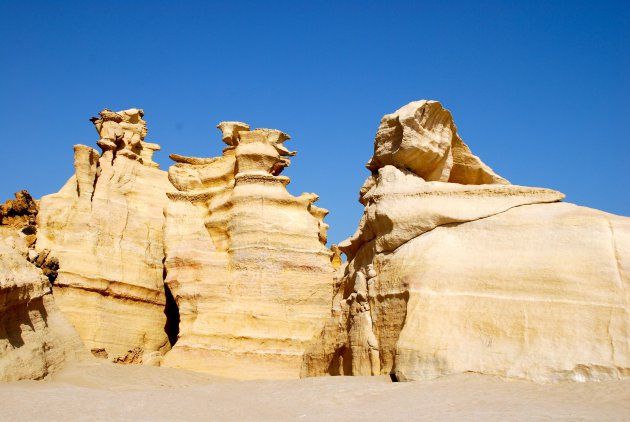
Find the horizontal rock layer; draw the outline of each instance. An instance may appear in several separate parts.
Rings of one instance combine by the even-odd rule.
[[[545,381],[619,378],[630,374],[630,219],[570,204],[558,203],[517,207],[492,217],[461,224],[439,227],[429,234],[420,236],[400,248],[393,257],[382,257],[378,265],[385,274],[395,273],[408,284],[409,298],[406,321],[396,346],[395,372],[402,379],[426,379],[449,373],[467,371]]]
[[[315,206],[316,194],[304,194],[296,198],[285,190],[289,179],[278,174],[291,162],[285,157],[295,155],[281,144],[289,137],[278,131],[266,129],[249,130],[249,126],[239,122],[223,122],[220,126],[227,146],[222,157],[211,159],[171,156],[177,163],[169,169],[169,179],[178,191],[170,193],[165,228],[167,285],[175,297],[181,318],[179,337],[175,346],[164,358],[163,365],[201,371],[233,378],[294,378],[298,376],[304,352],[328,315],[333,271],[331,260],[332,252],[325,247],[327,225],[322,222],[327,211]]]
[[[37,251],[46,250],[59,261],[58,275],[54,285],[54,293],[58,305],[77,329],[88,350],[102,350],[110,359],[123,358],[133,349],[143,349],[144,363],[158,363],[160,357],[170,346],[165,329],[167,322],[165,311],[166,301],[163,280],[164,245],[163,240],[164,211],[167,201],[166,192],[170,187],[166,172],[159,170],[150,157],[159,145],[143,142],[147,132],[142,110],[132,109],[116,113],[105,110],[93,121],[101,138],[97,143],[103,150],[102,154],[87,146],[76,144],[74,162],[75,174],[58,193],[46,196],[41,199],[38,227]]]

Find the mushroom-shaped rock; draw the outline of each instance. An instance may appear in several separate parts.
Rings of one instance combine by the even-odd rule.
[[[250,130],[250,126],[246,123],[235,121],[223,121],[216,126],[221,130],[222,134],[222,138],[223,142],[230,146],[235,146],[238,142],[238,132]]]
[[[289,135],[281,131],[274,129],[260,129],[256,129],[266,133],[267,137],[267,141],[271,143],[276,149],[280,155],[285,156],[295,156],[298,152],[289,150],[282,144],[291,138]]]

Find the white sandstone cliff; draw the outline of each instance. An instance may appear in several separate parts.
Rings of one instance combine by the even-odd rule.
[[[306,354],[301,375],[345,374],[350,375],[391,374],[402,380],[428,379],[451,373],[472,371],[485,374],[545,381],[568,380],[600,380],[630,375],[630,219],[560,202],[565,196],[553,190],[510,185],[471,153],[459,136],[449,112],[436,101],[416,101],[383,118],[375,139],[374,155],[367,167],[373,172],[362,188],[360,200],[366,208],[356,233],[338,246],[349,259],[338,271],[332,313],[317,343]]]

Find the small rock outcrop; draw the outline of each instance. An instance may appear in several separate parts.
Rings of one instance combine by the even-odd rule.
[[[561,202],[565,195],[549,189],[514,186],[491,170],[462,142],[449,112],[436,101],[416,101],[383,118],[376,135],[374,155],[367,165],[371,172],[360,192],[360,200],[366,209],[355,234],[338,246],[349,258],[337,271],[332,313],[318,340],[304,357],[302,376],[332,374],[361,375],[390,374],[400,380],[428,379],[451,373],[468,371],[540,381],[573,380],[598,380],[630,376],[630,219]]]
[[[7,200],[4,204],[0,204],[0,227],[7,229],[15,229],[13,230],[5,230],[5,233],[11,233],[14,241],[17,235],[21,239],[20,244],[25,245],[29,252],[26,256],[33,257],[35,252],[30,250],[34,248],[37,232],[36,221],[36,217],[39,210],[38,203],[32,197],[28,191],[22,190],[14,194],[15,200]]]
[[[373,156],[367,165],[368,169],[375,171],[385,166],[390,165],[407,169],[426,181],[448,182],[462,184],[510,184],[507,180],[496,174],[476,156],[470,150],[459,135],[450,112],[442,107],[440,102],[421,100],[410,103],[393,113],[383,117],[376,135]]]
[[[28,245],[22,234],[16,231],[15,227],[0,225],[0,381],[15,381],[25,379],[42,379],[61,368],[66,361],[87,359],[87,355],[75,330],[67,321],[54,303],[49,282],[39,269],[27,261]],[[31,196],[23,192],[16,195],[18,202]]]
[[[330,312],[330,296],[333,277],[332,251],[325,247],[328,226],[322,221],[328,211],[313,205],[319,196],[305,193],[295,198],[285,190],[290,178],[279,175],[295,154],[282,145],[290,137],[279,130],[265,129],[250,130],[247,124],[239,122],[224,122],[219,125],[226,146],[221,157],[199,158],[170,155],[176,163],[169,170],[169,179],[178,191],[168,193],[165,232],[167,285],[176,300],[181,320],[177,344],[165,355],[162,365],[206,372],[221,376],[245,379],[263,378],[272,379],[298,377],[304,352],[320,329]]]
[[[8,200],[3,204],[0,205],[0,225],[22,228],[30,226],[34,228],[38,211],[38,204],[31,196],[28,191],[24,190],[15,193],[15,200]]]
[[[19,243],[27,248],[25,256],[28,261],[34,264],[41,269],[44,274],[53,284],[57,276],[58,264],[58,260],[49,253],[49,250],[44,250],[40,253],[36,253],[35,246],[37,235],[36,217],[39,211],[38,201],[34,200],[27,190],[23,190],[15,193],[15,200],[9,200],[0,206],[0,227],[11,228],[17,230],[13,235],[14,240],[16,240],[15,236],[19,236]]]
[[[160,149],[159,145],[146,142],[147,129],[141,108],[115,112],[105,109],[96,117],[91,119],[100,137],[97,142],[103,153],[84,145],[74,145],[74,174],[59,192],[42,198],[37,219],[38,233],[36,248],[43,265],[51,259],[58,267],[53,289],[57,304],[78,331],[88,350],[102,350],[99,354],[113,360],[126,358],[129,350],[142,349],[144,363],[156,364],[170,346],[165,328],[167,321],[165,312],[166,300],[163,281],[164,244],[163,240],[164,208],[167,203],[166,191],[171,188],[167,176],[152,159],[153,153]]]

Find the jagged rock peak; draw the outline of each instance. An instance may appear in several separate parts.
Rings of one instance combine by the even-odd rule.
[[[153,153],[162,149],[158,144],[145,142],[144,140],[148,132],[146,121],[143,120],[144,112],[142,109],[134,108],[116,112],[110,110],[106,108],[99,113],[100,117],[92,117],[90,120],[94,125],[100,137],[97,143],[104,153],[111,150],[117,155],[121,155],[136,160],[145,165],[157,168],[160,166],[152,160]]]
[[[221,130],[223,142],[224,142],[231,147],[236,147],[240,140],[240,133],[245,132],[250,132],[250,126],[246,123],[234,121],[223,121],[216,126]],[[288,150],[282,145],[282,143],[292,138],[289,135],[276,129],[258,128],[252,131],[258,134],[262,134],[267,142],[271,143],[278,151],[279,155],[289,156],[293,156],[297,153]]]
[[[291,162],[289,158],[296,155],[296,151],[290,151],[282,143],[292,138],[287,134],[277,129],[259,128],[250,130],[250,126],[246,123],[235,121],[222,121],[217,126],[222,133],[222,141],[228,145],[223,151],[223,155],[219,157],[206,158],[182,156],[177,154],[168,155],[176,164],[169,169],[169,180],[178,191],[184,192],[188,195],[205,195],[208,189],[213,190],[220,186],[219,179],[223,181],[251,176],[274,176],[286,186],[290,181],[289,177],[280,176],[284,168],[290,166]],[[168,193],[169,197],[176,197],[180,193]]]
[[[279,175],[283,168],[290,166],[290,160],[282,157],[295,156],[297,152],[288,150],[282,143],[292,138],[288,134],[276,129],[258,128],[251,131],[249,125],[243,122],[225,121],[216,126],[222,131],[222,139],[228,146],[226,150],[235,148],[241,143],[251,144],[251,146],[243,148],[240,155],[243,156],[243,152],[248,155],[255,156],[267,156],[266,162],[270,162],[275,161],[274,166],[270,168],[261,168],[257,170],[267,171],[274,175]],[[278,156],[274,158],[275,153],[267,147],[269,144],[273,147]]]
[[[223,142],[230,146],[235,146],[238,141],[238,131],[249,131],[251,127],[247,124],[242,122],[230,121],[223,121],[216,126],[222,131],[223,137]]]
[[[457,128],[449,111],[437,101],[427,100],[418,100],[410,103],[394,112],[383,117],[377,132],[374,144],[374,154],[366,166],[373,172],[387,165],[393,165],[401,169],[408,169],[425,180],[466,184],[510,184],[507,180],[497,174],[470,151],[457,132]]]

